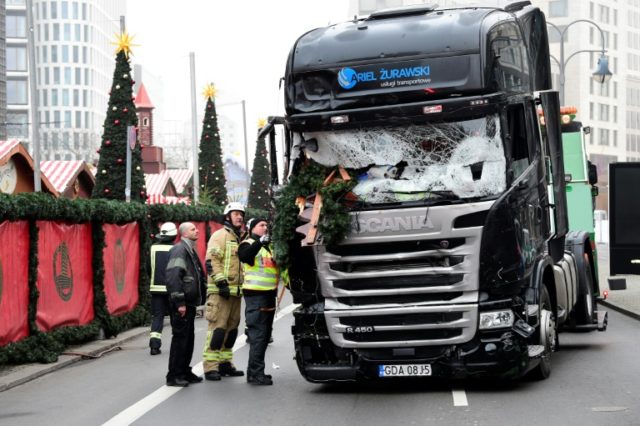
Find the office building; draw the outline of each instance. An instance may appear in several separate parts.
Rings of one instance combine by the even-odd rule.
[[[96,149],[100,146],[102,131],[115,65],[113,39],[120,29],[119,17],[125,14],[126,0],[79,0],[75,1],[59,0],[48,1],[34,0],[35,34],[37,81],[39,103],[41,159],[46,160],[79,160],[93,161],[97,159]]]

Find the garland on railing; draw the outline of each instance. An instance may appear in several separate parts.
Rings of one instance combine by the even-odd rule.
[[[296,235],[296,228],[302,224],[298,221],[299,207],[295,204],[298,197],[307,197],[316,193],[320,193],[322,197],[322,207],[320,215],[319,228],[324,244],[334,244],[342,241],[350,229],[351,221],[348,209],[343,202],[343,197],[352,190],[357,183],[355,179],[331,182],[324,187],[324,181],[334,168],[325,167],[309,159],[297,175],[292,176],[289,182],[280,192],[275,202],[275,222],[273,235],[274,253],[276,260],[281,268],[286,269],[291,266],[290,249]]]

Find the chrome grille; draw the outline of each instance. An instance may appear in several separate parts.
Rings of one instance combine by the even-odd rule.
[[[373,212],[358,212],[357,220],[376,220],[380,223],[425,223],[418,229],[394,230],[382,232],[353,232],[342,245],[326,247],[321,245],[315,247],[319,279],[325,301],[325,316],[331,339],[338,347],[373,348],[459,344],[471,340],[477,330],[479,253],[482,227],[452,228],[457,217],[488,210],[493,202],[484,202],[456,205],[429,207],[428,220],[405,220],[395,221],[388,219],[397,216],[425,215],[425,209],[388,210]]]

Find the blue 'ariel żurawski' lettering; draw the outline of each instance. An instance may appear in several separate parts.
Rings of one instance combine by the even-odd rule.
[[[399,79],[400,78],[417,77],[430,76],[430,66],[424,66],[422,67],[415,67],[401,68],[385,69],[383,68],[379,70],[379,80]]]

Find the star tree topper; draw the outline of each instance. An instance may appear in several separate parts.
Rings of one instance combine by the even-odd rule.
[[[211,98],[215,98],[216,94],[216,90],[214,85],[212,84],[214,83],[210,83],[205,86],[205,87],[202,93],[203,97],[204,95],[205,100],[207,100]]]
[[[132,54],[131,47],[139,45],[133,43],[133,36],[131,36],[126,31],[120,34],[115,34],[116,38],[116,42],[111,42],[111,44],[117,46],[115,53],[117,54],[122,50],[127,58]]]

